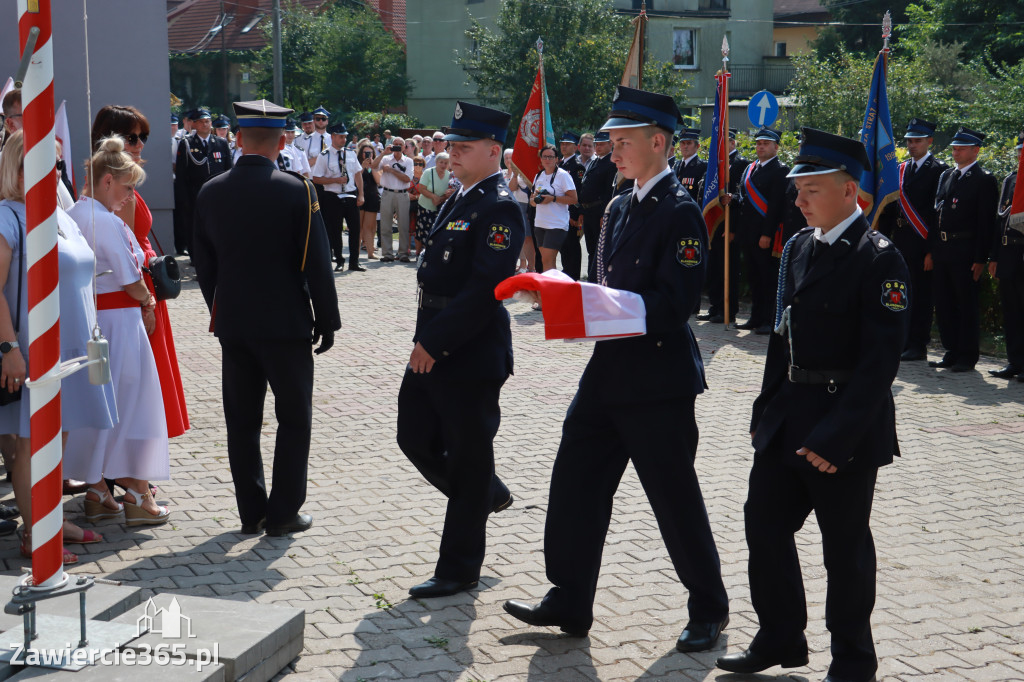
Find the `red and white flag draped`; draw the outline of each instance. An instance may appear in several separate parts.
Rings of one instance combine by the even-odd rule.
[[[1008,220],[1008,225],[1012,228],[1024,232],[1024,178],[1024,148],[1022,148],[1019,161],[1017,178]]]
[[[519,291],[537,292],[541,299],[546,339],[563,339],[575,341],[602,340],[642,335],[646,333],[646,310],[641,296],[636,293],[573,280],[562,272],[554,269],[543,273],[528,273],[516,275],[501,282],[495,289],[495,296],[499,301],[510,298]]]

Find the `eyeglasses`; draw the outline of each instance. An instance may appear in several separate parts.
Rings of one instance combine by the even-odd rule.
[[[414,166],[424,166],[425,168],[425,162],[420,162],[416,161],[418,162],[414,162]]]
[[[132,133],[124,136],[127,145],[133,146],[137,145],[140,141],[144,144],[147,143],[149,135],[145,133],[140,134]]]
[[[555,155],[542,155],[540,158],[544,160],[553,160],[557,158]]]
[[[329,117],[321,116],[314,116],[314,120],[317,121],[327,121]]]

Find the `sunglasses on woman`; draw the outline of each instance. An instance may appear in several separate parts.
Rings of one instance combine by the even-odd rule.
[[[417,166],[424,166],[425,168],[425,162],[414,162],[414,165]]]
[[[137,145],[140,141],[144,144],[148,141],[149,134],[145,133],[140,134],[132,133],[124,136],[127,145],[133,146]]]

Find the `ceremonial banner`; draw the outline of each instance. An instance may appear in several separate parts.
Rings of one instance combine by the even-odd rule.
[[[648,19],[646,13],[644,4],[638,16],[631,21],[634,28],[634,35],[620,85],[637,89],[642,89],[642,82],[644,47],[645,26]]]
[[[646,333],[646,310],[641,296],[636,293],[573,280],[560,271],[554,269],[541,273],[524,273],[505,279],[494,289],[497,300],[504,300],[523,290],[537,292],[541,300],[546,339],[563,339],[575,341],[600,340],[642,335]]]
[[[872,166],[865,170],[860,180],[860,191],[858,201],[870,226],[876,230],[878,218],[885,206],[899,199],[899,167],[896,154],[886,88],[886,74],[888,51],[883,49],[876,59],[869,94],[869,98],[860,140],[865,146]]]
[[[554,144],[555,138],[550,119],[550,112],[544,77],[542,57],[541,51],[541,59],[528,102],[520,122],[513,149],[512,160],[513,169],[526,180],[530,188],[541,166],[539,156],[540,149],[546,144]],[[542,50],[542,43],[538,40],[538,49]]]
[[[1008,226],[1024,233],[1024,178],[1024,150],[1022,148],[1018,166],[1017,178],[1008,220]]]
[[[70,132],[66,110],[66,100],[63,100],[55,115],[54,131],[57,141],[60,142],[62,151],[60,158],[65,161],[65,169],[73,186],[77,187],[74,175],[74,164],[71,146]]]
[[[729,131],[723,125],[722,113],[725,109],[727,98],[727,85],[728,73],[720,73],[715,76],[716,82],[716,98],[713,113],[712,129],[702,201],[703,214],[710,240],[717,228],[724,222],[724,207],[721,203],[721,198],[728,188],[723,186],[726,176],[726,166],[728,162],[727,140]]]

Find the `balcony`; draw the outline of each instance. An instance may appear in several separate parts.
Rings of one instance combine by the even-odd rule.
[[[795,74],[795,69],[792,65],[788,64],[731,64],[729,68],[731,75],[729,82],[730,97],[748,97],[762,90],[767,90],[777,95],[785,94]]]
[[[730,18],[729,0],[697,0],[695,9],[672,9],[673,6],[686,5],[692,7],[692,3],[674,3],[663,0],[646,0],[647,12],[659,18]],[[613,7],[617,13],[633,16],[639,14],[641,7],[641,0],[615,0]]]

